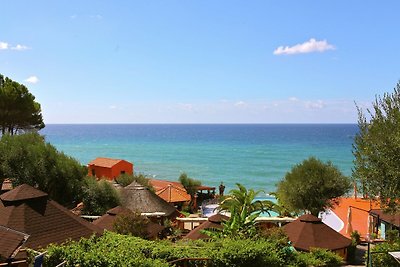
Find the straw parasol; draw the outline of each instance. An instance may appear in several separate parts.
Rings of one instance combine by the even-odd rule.
[[[176,211],[175,207],[168,203],[163,199],[158,196],[147,188],[134,181],[129,185],[122,189],[121,193],[122,195],[122,207],[135,211],[139,212],[148,216],[155,215],[159,215],[167,217],[173,217]]]

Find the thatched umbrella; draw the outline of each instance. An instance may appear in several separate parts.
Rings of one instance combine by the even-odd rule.
[[[149,190],[148,188],[141,185],[134,181],[129,185],[122,189],[122,206],[133,211],[139,212],[143,215],[149,216],[172,217],[176,214],[176,210],[174,206],[173,206]]]

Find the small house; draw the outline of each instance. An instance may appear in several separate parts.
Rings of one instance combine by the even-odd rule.
[[[99,178],[105,177],[109,180],[113,180],[122,174],[133,174],[134,169],[133,168],[133,164],[127,161],[120,159],[105,158],[99,157],[89,162],[88,167],[88,175],[93,176]]]

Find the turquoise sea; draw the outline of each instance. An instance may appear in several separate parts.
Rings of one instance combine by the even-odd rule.
[[[353,156],[351,152],[354,137],[358,130],[358,126],[354,124],[78,124],[73,125],[59,124],[49,124],[40,132],[46,136],[46,140],[68,155],[72,156],[84,164],[97,157],[121,158],[133,162],[136,172],[140,172],[156,177],[157,179],[176,180],[182,172],[186,172],[189,176],[201,180],[205,185],[216,186],[223,180],[227,190],[234,188],[236,183],[241,183],[249,188],[262,189],[267,193],[273,191],[277,182],[290,170],[292,166],[311,156],[315,156],[324,161],[331,161],[346,175],[351,175]]]

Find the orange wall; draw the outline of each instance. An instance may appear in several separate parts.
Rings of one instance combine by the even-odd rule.
[[[88,165],[88,175],[92,177],[92,170],[96,171],[95,172],[95,176],[98,178],[106,177],[108,180],[112,180],[119,176],[123,171],[127,174],[133,174],[133,164],[126,161],[121,161],[116,164],[110,168],[92,165]]]

